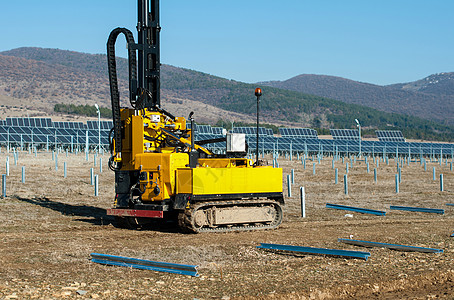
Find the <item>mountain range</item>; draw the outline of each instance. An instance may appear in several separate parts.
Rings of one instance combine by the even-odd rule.
[[[415,82],[381,86],[358,82],[338,77],[319,75],[300,75],[285,81],[273,81],[250,84],[230,80],[191,70],[163,64],[161,68],[161,76],[162,106],[176,115],[186,116],[191,110],[195,111],[196,121],[213,124],[220,121],[254,122],[256,107],[254,88],[260,85],[264,91],[261,103],[261,120],[265,123],[297,127],[329,128],[354,128],[354,118],[360,119],[364,130],[385,129],[400,129],[407,137],[442,139],[454,140],[454,116],[453,112],[454,86],[453,73],[439,73]],[[64,50],[25,47],[8,51],[0,52],[0,117],[16,115],[51,115],[62,118],[79,118],[72,116],[63,116],[53,111],[54,105],[60,103],[80,105],[93,105],[97,103],[101,106],[110,108],[110,92],[107,74],[107,57],[101,54],[96,55]],[[123,106],[127,104],[127,59],[117,58],[117,67]]]
[[[360,82],[334,76],[302,74],[284,81],[275,81],[261,82],[260,84],[268,86],[291,90],[320,96],[338,100],[346,103],[359,104],[374,108],[383,111],[416,116],[446,124],[454,124],[454,73],[439,73],[427,77],[417,81],[406,83],[400,83],[386,86],[382,86]]]

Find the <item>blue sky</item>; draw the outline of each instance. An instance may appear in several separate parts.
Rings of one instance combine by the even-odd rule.
[[[161,0],[161,62],[245,82],[253,82],[271,80],[284,80],[299,74],[319,74],[332,75],[380,85],[417,80],[434,73],[454,71],[454,0],[421,1],[417,0],[363,0],[359,1],[347,0],[283,0],[279,1],[261,0]],[[19,1],[3,0],[0,11],[0,51],[26,46],[56,48],[91,53],[106,53],[105,46],[108,35],[112,29],[119,26],[129,28],[134,33],[137,20],[137,1],[90,0],[66,1],[47,0],[37,1],[25,0]],[[117,51],[122,57],[126,54],[124,41],[117,42]]]

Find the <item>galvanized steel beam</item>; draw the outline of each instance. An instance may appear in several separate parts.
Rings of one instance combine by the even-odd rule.
[[[338,241],[343,243],[348,244],[367,247],[374,247],[387,248],[395,250],[408,251],[416,252],[433,253],[443,253],[442,249],[431,248],[419,247],[403,245],[384,243],[375,242],[358,240],[346,239],[339,238]]]
[[[334,249],[333,249],[306,247],[287,245],[274,244],[260,243],[262,244],[256,248],[272,250],[289,251],[294,252],[298,252],[307,254],[311,254],[326,255],[347,257],[354,258],[358,258],[367,260],[370,255],[370,252],[355,251]]]
[[[186,275],[197,277],[199,276],[197,272],[197,266],[191,265],[176,264],[172,263],[151,261],[133,258],[103,254],[95,253],[91,253],[92,261],[96,263],[107,265],[111,265],[128,267],[164,272]]]
[[[338,205],[336,204],[326,203],[326,207],[335,209],[351,211],[362,213],[377,215],[384,216],[386,215],[386,212],[384,211],[375,210],[363,208],[354,207],[350,206]]]
[[[440,214],[444,214],[444,210],[442,209],[425,208],[415,207],[397,206],[390,206],[390,209],[395,210],[411,211],[418,212],[435,213]]]

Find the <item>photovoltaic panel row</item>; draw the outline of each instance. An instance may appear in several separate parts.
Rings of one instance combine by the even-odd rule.
[[[330,132],[334,140],[359,140],[359,134],[358,130],[352,129],[330,129]]]
[[[14,118],[6,118],[6,126],[27,127],[52,127],[52,123],[51,118],[18,118],[12,117]]]
[[[198,134],[212,134],[212,127],[209,125],[196,125],[196,130]]]
[[[215,135],[223,135],[223,129],[225,128],[219,127],[212,127],[211,130],[212,128],[212,133]]]
[[[100,121],[100,129],[103,130],[110,130],[113,126],[113,122],[111,121],[106,121],[102,120],[104,121]],[[89,130],[94,130],[94,129],[98,130],[98,121],[87,121],[87,125]]]
[[[236,133],[242,133],[248,135],[256,135],[256,132],[257,128],[255,127],[234,127],[233,132]],[[268,133],[267,129],[263,127],[259,127],[259,135],[268,135]]]
[[[59,122],[53,122],[53,126],[54,128],[73,129],[87,129],[87,125],[82,122],[69,122],[61,121]]]
[[[318,138],[318,134],[317,134],[316,130],[309,128],[279,128],[279,131],[282,136],[291,136],[309,138]]]
[[[388,141],[393,142],[391,141],[398,142],[405,142],[405,139],[401,131],[395,130],[383,131],[385,130],[377,130],[376,132],[377,138],[381,141]]]

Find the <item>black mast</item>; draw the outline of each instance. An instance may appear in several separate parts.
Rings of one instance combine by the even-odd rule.
[[[138,0],[138,22],[137,26],[138,34],[138,43],[134,46],[138,51],[138,80],[139,96],[143,102],[141,106],[144,108],[149,108],[160,107],[160,39],[159,35],[160,31],[159,20],[159,0]]]

